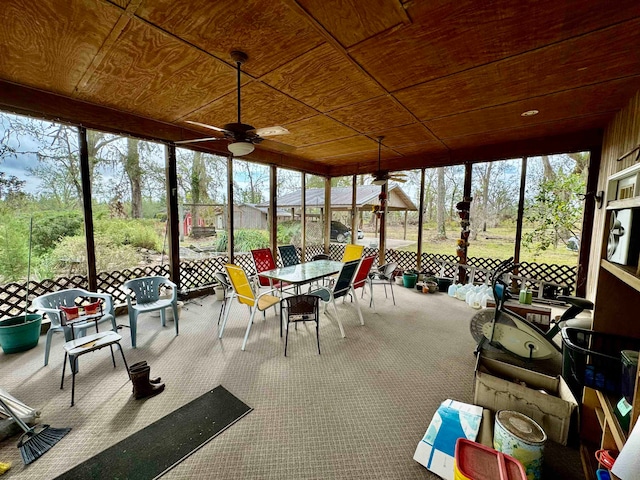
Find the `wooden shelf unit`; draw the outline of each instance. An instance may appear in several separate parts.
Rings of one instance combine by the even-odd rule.
[[[606,253],[609,230],[605,227],[603,247],[601,255],[598,285],[593,316],[593,330],[608,333],[636,338],[640,338],[640,321],[637,321],[637,305],[640,305],[640,279],[637,275],[637,266],[626,266],[610,262],[606,258]],[[614,413],[615,406],[619,398],[612,398],[602,392],[585,387],[583,398],[581,434],[585,443],[596,443],[600,448],[621,451],[627,439],[627,434],[621,427]],[[605,217],[605,226],[610,224],[611,212],[622,209],[633,208],[636,214],[640,215],[640,196],[619,200],[609,200]],[[640,376],[636,373],[635,392],[632,404],[631,431],[640,414]],[[583,462],[586,472],[588,459],[583,458]]]

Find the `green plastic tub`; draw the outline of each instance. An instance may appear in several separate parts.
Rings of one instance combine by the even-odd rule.
[[[40,333],[42,319],[42,315],[38,314],[28,314],[25,319],[24,315],[13,317],[0,321],[0,344],[5,354],[22,352],[33,348],[38,344]]]
[[[403,283],[404,287],[410,288],[414,288],[416,284],[418,276],[417,274],[405,274],[407,273],[403,274]]]

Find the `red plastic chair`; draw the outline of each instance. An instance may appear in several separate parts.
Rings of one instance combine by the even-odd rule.
[[[368,276],[376,256],[369,256],[363,258],[361,262],[358,270],[354,278],[353,283],[353,288],[354,292],[359,288],[363,288],[362,296],[364,293],[364,288],[368,281]],[[372,289],[371,294],[372,296]]]
[[[273,282],[273,280],[259,275],[262,272],[277,268],[272,252],[269,248],[259,249],[251,250],[251,254],[254,262],[255,269],[257,273],[258,285],[261,287],[269,287],[273,289],[279,289],[291,285],[284,282],[281,286],[281,282]]]

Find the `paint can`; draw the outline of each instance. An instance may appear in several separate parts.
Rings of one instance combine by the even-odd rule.
[[[493,444],[496,450],[511,456],[520,461],[524,466],[528,480],[541,480],[544,445],[547,439],[547,435],[539,424],[527,416],[516,411],[502,410],[496,413]]]

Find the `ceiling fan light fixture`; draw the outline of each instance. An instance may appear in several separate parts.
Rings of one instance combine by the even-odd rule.
[[[251,143],[243,141],[234,142],[229,144],[227,149],[235,156],[241,156],[246,155],[254,151],[255,146]]]
[[[385,179],[377,178],[372,181],[372,184],[381,186],[386,184],[387,180]]]

